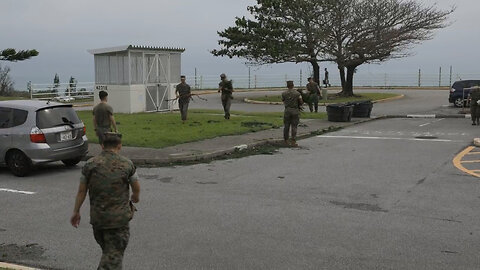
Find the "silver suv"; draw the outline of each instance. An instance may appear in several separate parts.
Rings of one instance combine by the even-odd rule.
[[[45,101],[19,100],[17,101],[0,101],[0,164],[7,165],[13,174],[17,176],[25,176],[30,172],[33,166],[38,164],[56,161],[61,161],[67,166],[76,166],[88,152],[88,144],[85,127],[83,123],[78,117],[72,106],[58,103],[52,103]]]

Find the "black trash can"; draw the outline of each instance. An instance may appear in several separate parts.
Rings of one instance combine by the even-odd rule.
[[[327,109],[328,121],[335,122],[350,122],[352,117],[353,109],[354,106],[349,104],[329,104],[331,105],[327,105]]]
[[[353,105],[353,110],[352,117],[364,118],[368,118],[370,117],[373,106],[373,103],[369,100],[365,100],[367,101],[359,101],[350,103],[348,104]]]

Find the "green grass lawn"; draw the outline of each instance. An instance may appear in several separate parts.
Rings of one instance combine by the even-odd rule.
[[[351,97],[347,98],[343,97],[338,97],[334,95],[336,94],[329,94],[327,103],[343,103],[364,100],[371,100],[373,101],[400,96],[401,95],[389,93],[363,93],[355,97]],[[272,95],[270,96],[252,97],[248,99],[252,100],[270,102],[282,102],[281,99],[281,95]],[[324,103],[323,100],[320,100],[320,103]]]
[[[123,145],[128,146],[159,148],[221,136],[234,135],[274,128],[277,128],[283,125],[283,113],[252,113],[232,112],[232,116],[230,120],[223,119],[223,111],[215,110],[190,110],[188,116],[188,121],[183,125],[179,113],[150,113],[128,114],[114,114],[119,132],[123,134]],[[78,111],[79,118],[85,123],[87,130],[87,136],[90,142],[98,143],[92,124],[92,115],[91,111]],[[326,119],[326,113],[316,113],[302,113],[302,118],[307,118]]]
[[[0,101],[13,100],[21,100],[26,98],[15,96],[0,96]]]

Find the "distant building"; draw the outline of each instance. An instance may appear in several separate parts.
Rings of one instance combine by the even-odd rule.
[[[109,95],[109,104],[113,107],[115,112],[130,113],[173,110],[172,101],[167,101],[175,96],[175,91],[174,86],[178,83],[181,72],[181,55],[186,49],[143,46],[128,45],[116,47],[88,50],[88,52],[94,55],[95,69],[95,83],[94,104],[99,103],[98,92],[105,89]]]

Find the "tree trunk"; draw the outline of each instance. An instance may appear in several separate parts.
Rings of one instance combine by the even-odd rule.
[[[354,95],[353,92],[353,79],[356,67],[357,66],[347,66],[347,73],[345,85],[343,88],[343,92],[342,90],[344,96],[348,96],[349,97]]]
[[[345,76],[345,69],[346,68],[338,66],[340,67],[338,67],[339,70],[341,82],[342,90],[343,93],[343,89],[345,88],[346,81]]]
[[[320,85],[320,68],[319,64],[315,61],[311,61],[310,63],[312,64],[313,70],[313,77],[315,82]]]

